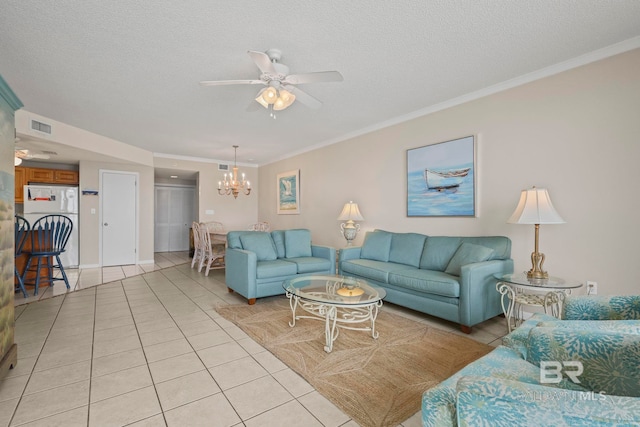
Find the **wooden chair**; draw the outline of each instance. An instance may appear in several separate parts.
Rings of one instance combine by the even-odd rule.
[[[22,277],[24,284],[35,285],[34,295],[37,295],[41,281],[41,269],[43,266],[43,257],[45,261],[44,267],[48,270],[47,276],[43,280],[53,286],[55,280],[63,280],[68,290],[70,286],[59,255],[64,252],[67,243],[72,232],[73,224],[70,218],[63,215],[53,214],[43,216],[33,223],[31,234],[31,249],[23,251],[29,255],[24,272]],[[25,280],[29,271],[34,271],[36,274],[34,282],[29,283]],[[62,278],[58,278],[54,277],[54,269],[56,268],[60,270]],[[34,270],[30,268],[34,259],[37,260],[37,265]]]
[[[205,276],[208,276],[210,269],[217,264],[217,265],[222,266],[224,265],[224,259],[226,248],[223,242],[212,242],[211,238],[211,234],[215,232],[222,233],[223,231],[222,224],[214,222],[212,223],[200,223],[200,238],[203,254],[200,262],[198,271],[201,272],[202,268],[206,264]]]
[[[194,245],[194,252],[192,260],[191,267],[192,269],[197,263],[198,267],[203,256],[203,254],[200,234],[201,234],[200,228],[200,224],[195,221],[192,224],[192,229]]]
[[[28,221],[23,217],[16,214],[14,218],[15,228],[15,249],[14,256],[16,259],[22,255],[22,250],[30,229],[30,225]],[[23,279],[21,274],[18,272],[16,264],[14,262],[14,275],[18,282],[18,287],[22,292],[24,297],[27,299],[28,295],[25,288]]]
[[[265,222],[260,222],[250,225],[248,228],[249,231],[262,231],[266,232],[270,231],[270,225],[268,222],[264,221]]]

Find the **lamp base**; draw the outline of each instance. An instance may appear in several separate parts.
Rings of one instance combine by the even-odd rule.
[[[531,279],[548,279],[548,272],[543,271],[543,266],[545,258],[545,254],[538,252],[533,252],[531,255],[532,267],[527,273],[527,277]]]
[[[340,224],[340,228],[344,237],[347,241],[347,246],[350,246],[355,238],[360,229],[360,225],[355,223],[351,220],[346,221],[348,222]]]

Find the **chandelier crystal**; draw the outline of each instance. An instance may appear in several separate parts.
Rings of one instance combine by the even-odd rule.
[[[236,199],[241,190],[245,195],[249,195],[251,191],[251,187],[250,182],[245,179],[245,173],[241,173],[241,179],[238,179],[237,154],[238,145],[234,145],[235,154],[234,155],[234,165],[232,172],[226,173],[224,175],[223,181],[218,181],[218,191],[219,195],[233,195]]]

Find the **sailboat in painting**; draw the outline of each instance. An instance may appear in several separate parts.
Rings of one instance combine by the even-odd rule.
[[[442,171],[439,171],[431,169],[424,169],[424,175],[425,181],[428,189],[441,191],[449,189],[455,189],[460,185],[468,174],[471,168],[465,168],[463,169],[458,169]]]

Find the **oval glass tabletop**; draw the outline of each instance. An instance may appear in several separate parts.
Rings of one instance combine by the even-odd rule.
[[[347,304],[367,304],[379,301],[386,296],[386,291],[382,288],[370,284],[364,280],[346,276],[316,275],[298,277],[287,280],[282,284],[285,291],[298,297],[303,299],[320,303],[339,305]]]

